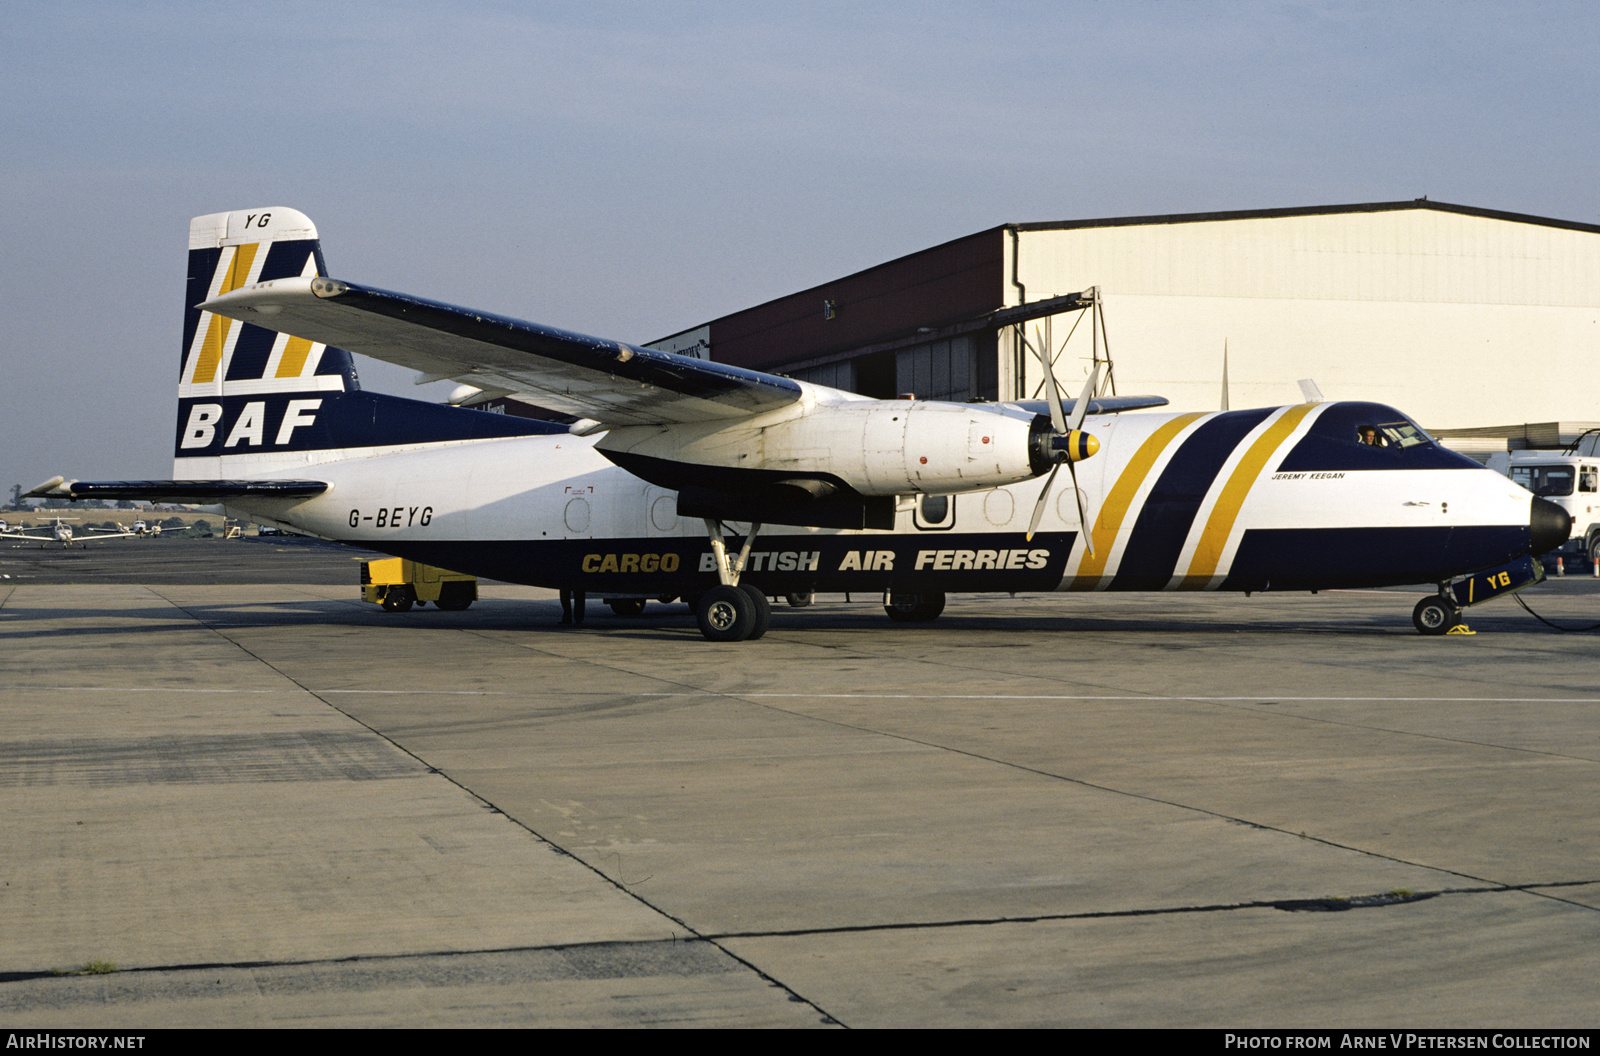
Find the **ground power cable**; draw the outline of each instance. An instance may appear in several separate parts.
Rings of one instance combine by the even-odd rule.
[[[1585,627],[1564,627],[1551,622],[1532,610],[1523,599],[1519,593],[1513,597],[1523,609],[1542,623],[1556,630],[1569,633],[1582,633],[1600,629],[1600,621]]]

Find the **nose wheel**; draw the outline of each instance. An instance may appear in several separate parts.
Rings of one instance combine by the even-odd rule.
[[[1413,623],[1420,634],[1431,636],[1444,635],[1461,622],[1460,610],[1445,597],[1435,595],[1424,598],[1415,606],[1413,613]]]

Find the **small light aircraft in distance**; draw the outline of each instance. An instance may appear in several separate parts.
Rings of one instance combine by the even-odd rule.
[[[200,216],[191,223],[173,481],[51,481],[29,494],[227,504],[231,514],[469,574],[603,595],[688,599],[707,639],[758,639],[770,621],[769,596],[881,591],[889,617],[906,622],[937,618],[948,592],[1218,590],[1251,592],[1432,584],[1412,615],[1422,633],[1443,634],[1459,622],[1460,608],[1533,583],[1542,573],[1534,556],[1567,538],[1567,513],[1436,442],[1400,411],[1376,403],[1335,401],[1217,412],[1169,413],[1160,397],[1096,397],[1094,372],[1077,400],[1063,400],[1042,354],[1051,397],[1039,403],[878,400],[802,381],[584,335],[329,278],[312,221],[281,206]],[[415,369],[420,382],[447,379],[580,417],[571,427],[360,391],[350,351]]]
[[[116,528],[91,527],[90,531],[100,533],[105,537],[118,538],[146,538],[160,535],[161,528],[159,523],[152,528],[144,519],[136,519],[130,525]]]
[[[0,538],[36,541],[43,543],[54,542],[60,543],[65,547],[95,542],[139,538],[135,533],[125,530],[90,529],[103,534],[84,536],[76,535],[69,519],[55,516],[46,534],[29,534],[20,528],[14,530],[0,529]]]

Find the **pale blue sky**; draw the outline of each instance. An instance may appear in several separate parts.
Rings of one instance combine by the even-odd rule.
[[[168,476],[188,218],[197,214],[270,204],[300,208],[318,224],[333,275],[625,340],[642,341],[1000,222],[1429,198],[1600,224],[1600,8],[1585,3],[579,3],[21,3],[8,5],[0,52],[0,190],[7,252],[0,256],[1,487],[61,474],[88,479]],[[414,395],[403,374],[366,365],[368,386]]]

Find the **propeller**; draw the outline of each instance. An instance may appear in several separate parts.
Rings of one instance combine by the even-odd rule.
[[[1037,453],[1052,465],[1035,507],[1026,537],[1030,542],[1041,520],[1057,473],[1064,462],[1068,466],[1078,510],[1080,531],[1090,556],[1095,554],[1082,491],[1077,486],[1075,463],[1093,455],[1100,448],[1097,438],[1080,431],[1098,380],[1099,364],[1095,364],[1083,390],[1075,404],[1071,421],[1067,421],[1062,409],[1062,396],[1054,375],[1049,356],[1027,339],[1025,333],[1022,341],[1039,360],[1049,389],[1050,432],[1046,434],[1041,431],[1036,434]]]

